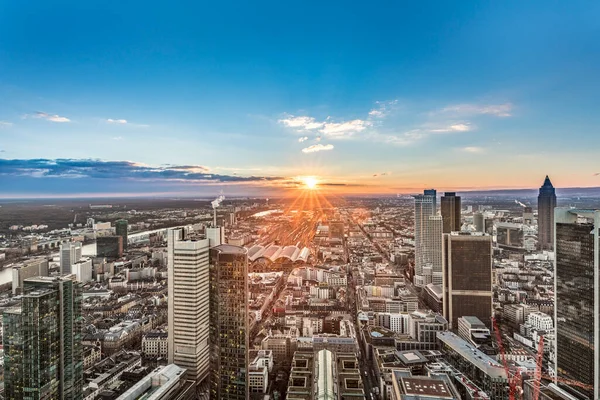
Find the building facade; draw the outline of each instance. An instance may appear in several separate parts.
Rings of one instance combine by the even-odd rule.
[[[462,226],[461,221],[461,196],[456,196],[456,192],[445,192],[444,196],[441,197],[441,213],[443,221],[443,233],[449,233],[453,231],[460,231]]]
[[[210,397],[215,399],[230,400],[246,400],[249,394],[248,369],[249,332],[248,325],[248,261],[247,250],[242,247],[223,244],[210,249],[210,390]]]
[[[115,234],[118,236],[122,237],[122,242],[123,250],[126,250],[128,246],[128,224],[127,220],[120,219],[120,220],[115,221]]]
[[[38,277],[24,280],[22,307],[5,311],[3,315],[4,334],[3,339],[4,352],[5,384],[4,399],[29,399],[33,400],[56,399],[79,400],[83,398],[83,352],[81,332],[81,290],[79,284],[66,277]]]
[[[168,230],[168,323],[169,327],[168,350],[168,362],[173,363],[185,369],[189,379],[200,383],[208,377],[209,369],[209,259],[210,239],[195,240],[186,238],[184,228]]]
[[[60,245],[60,270],[61,274],[71,274],[71,265],[80,260],[82,256],[82,246],[80,242],[68,242]]]
[[[555,370],[560,377],[576,380],[588,385],[593,385],[594,389],[584,393],[594,399],[600,398],[600,234],[600,210],[579,210],[564,208],[555,208],[555,215],[555,306],[554,319],[556,323],[556,353]]]
[[[491,328],[492,304],[492,240],[491,236],[475,233],[455,233],[444,235],[444,254],[443,311],[451,329],[457,329],[458,318],[465,316],[474,316]]]
[[[111,259],[115,259],[119,258],[123,256],[123,237],[116,235],[114,236],[103,236],[97,237],[96,242],[96,257],[105,257]]]
[[[554,231],[554,210],[556,206],[556,198],[555,189],[547,175],[544,182],[539,190],[538,201],[538,245],[541,250],[549,250],[553,249]]]

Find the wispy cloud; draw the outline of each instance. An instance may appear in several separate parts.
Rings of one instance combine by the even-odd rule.
[[[111,138],[116,141],[119,141],[123,140],[123,137],[119,136]]]
[[[370,110],[368,114],[370,118],[375,119],[380,119],[385,117],[389,115],[392,110],[397,106],[399,100],[393,100],[391,101],[377,101],[375,104],[377,105],[372,109]]]
[[[475,128],[469,123],[454,123],[456,124],[451,124],[446,126],[435,128],[430,129],[429,132],[436,133],[459,132],[465,132],[473,130]]]
[[[60,178],[124,179],[141,180],[179,181],[218,183],[223,182],[258,182],[265,181],[270,182],[279,181],[286,178],[271,176],[253,176],[223,175],[210,173],[208,168],[200,165],[172,165],[155,167],[129,161],[107,161],[91,159],[0,159],[0,176],[9,177]]]
[[[12,122],[0,121],[0,128],[6,127],[10,127],[14,124],[10,123]]]
[[[328,151],[334,149],[334,146],[330,144],[322,145],[324,144],[315,144],[317,145],[312,145],[303,149],[302,150],[303,153],[312,153],[322,151]]]
[[[388,171],[389,172],[376,173],[372,175],[374,177],[387,176],[392,174],[392,172]]]
[[[464,152],[475,154],[481,153],[485,152],[485,149],[481,147],[473,146],[467,146],[460,149]]]
[[[128,123],[128,121],[124,119],[110,119],[110,118],[106,120],[107,123],[112,124],[117,124],[124,125]]]
[[[448,106],[440,110],[441,113],[447,113],[457,115],[473,115],[484,114],[491,115],[499,117],[508,117],[512,115],[511,113],[514,106],[510,103],[505,103],[503,104],[488,105],[468,104],[460,104]]]
[[[72,121],[68,118],[63,116],[61,116],[54,114],[54,115],[43,112],[38,111],[33,114],[29,115],[29,114],[24,116],[24,118],[31,118],[44,119],[52,122],[63,123],[70,122]]]
[[[290,115],[286,118],[278,120],[279,123],[291,128],[295,128],[296,130],[303,131],[317,129],[323,127],[324,123],[322,122],[317,122],[314,117],[304,116],[296,116]]]
[[[326,136],[337,138],[346,137],[353,135],[366,129],[372,125],[371,121],[367,121],[359,119],[355,119],[350,121],[338,123],[331,122],[325,123],[323,128],[319,131]]]
[[[309,139],[307,136],[305,136],[298,139],[299,144],[300,143],[301,143]]]

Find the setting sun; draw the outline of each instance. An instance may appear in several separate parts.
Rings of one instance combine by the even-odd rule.
[[[302,180],[306,188],[312,190],[317,188],[319,182],[315,177],[309,176],[307,177],[303,177]]]

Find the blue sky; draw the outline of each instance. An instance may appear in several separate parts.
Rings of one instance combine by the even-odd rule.
[[[173,2],[156,5],[136,1],[116,2],[3,2],[0,7],[0,185],[5,196],[159,193],[210,193],[222,190],[232,194],[271,192],[290,186],[295,177],[309,175],[353,192],[412,192],[428,186],[446,189],[537,187],[549,173],[556,186],[600,186],[598,175],[600,80],[600,3],[591,1],[413,2],[389,1],[365,2]],[[179,166],[197,166],[170,177],[165,170]]]

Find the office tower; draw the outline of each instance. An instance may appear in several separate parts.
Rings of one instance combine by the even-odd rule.
[[[49,263],[47,257],[37,257],[25,261],[12,267],[12,291],[13,295],[21,294],[23,289],[23,284],[25,279],[41,276],[49,276]]]
[[[481,233],[454,232],[444,235],[443,312],[451,328],[456,329],[458,318],[465,316],[474,316],[491,328],[492,304],[492,237]]]
[[[211,248],[210,253],[210,357],[211,368],[210,398],[224,400],[244,400],[248,398],[249,392],[247,367],[248,363],[249,338],[248,325],[248,304],[247,300],[248,286],[248,263],[247,250],[241,247],[224,244]]]
[[[122,242],[123,250],[127,250],[128,246],[128,224],[127,220],[121,219],[116,221],[115,222],[115,235],[123,237]]]
[[[476,232],[480,232],[483,233],[485,229],[484,222],[485,224],[485,218],[483,213],[482,212],[478,212],[473,214],[473,222],[475,229]]]
[[[110,259],[114,259],[119,258],[123,256],[123,237],[116,235],[114,236],[103,236],[97,237],[96,242],[96,257],[105,257]]]
[[[59,399],[78,400],[83,399],[83,359],[81,331],[82,326],[81,309],[81,290],[79,284],[68,277],[40,277],[25,279],[21,307],[7,310],[3,313],[4,379],[5,386],[4,399]]]
[[[168,347],[168,362],[173,363],[187,370],[188,378],[200,383],[208,377],[209,369],[209,251],[211,244],[211,239],[186,238],[184,228],[168,230],[168,291],[169,295],[168,310],[168,324],[169,328]],[[216,230],[210,227],[207,231],[207,237],[210,230]]]
[[[60,270],[61,274],[70,274],[72,265],[81,259],[82,255],[82,246],[80,242],[69,242],[61,244],[60,249]]]
[[[549,250],[553,249],[554,229],[554,209],[556,206],[556,197],[555,190],[548,176],[546,176],[544,183],[539,189],[538,202],[538,247],[543,250]]]
[[[442,262],[442,238],[443,222],[441,216],[436,215],[436,191],[432,189],[430,190],[425,190],[423,195],[414,196],[415,202],[415,270],[414,283],[416,286],[423,287],[430,283],[441,284]]]
[[[431,196],[433,199],[433,214],[435,215],[437,212],[437,191],[434,189],[427,189],[425,190],[424,191],[424,195],[427,196]]]
[[[533,211],[532,207],[527,206],[523,208],[523,223],[527,225],[531,225],[533,223],[534,217]]]
[[[461,196],[456,196],[456,192],[445,192],[444,196],[441,197],[441,213],[443,221],[443,233],[449,233],[453,231],[461,231]]]
[[[588,385],[593,385],[594,390],[585,393],[589,398],[600,399],[600,241],[600,210],[578,210],[566,208],[556,208],[554,216],[555,226],[555,297],[556,351],[555,370],[560,377],[576,380]]]

